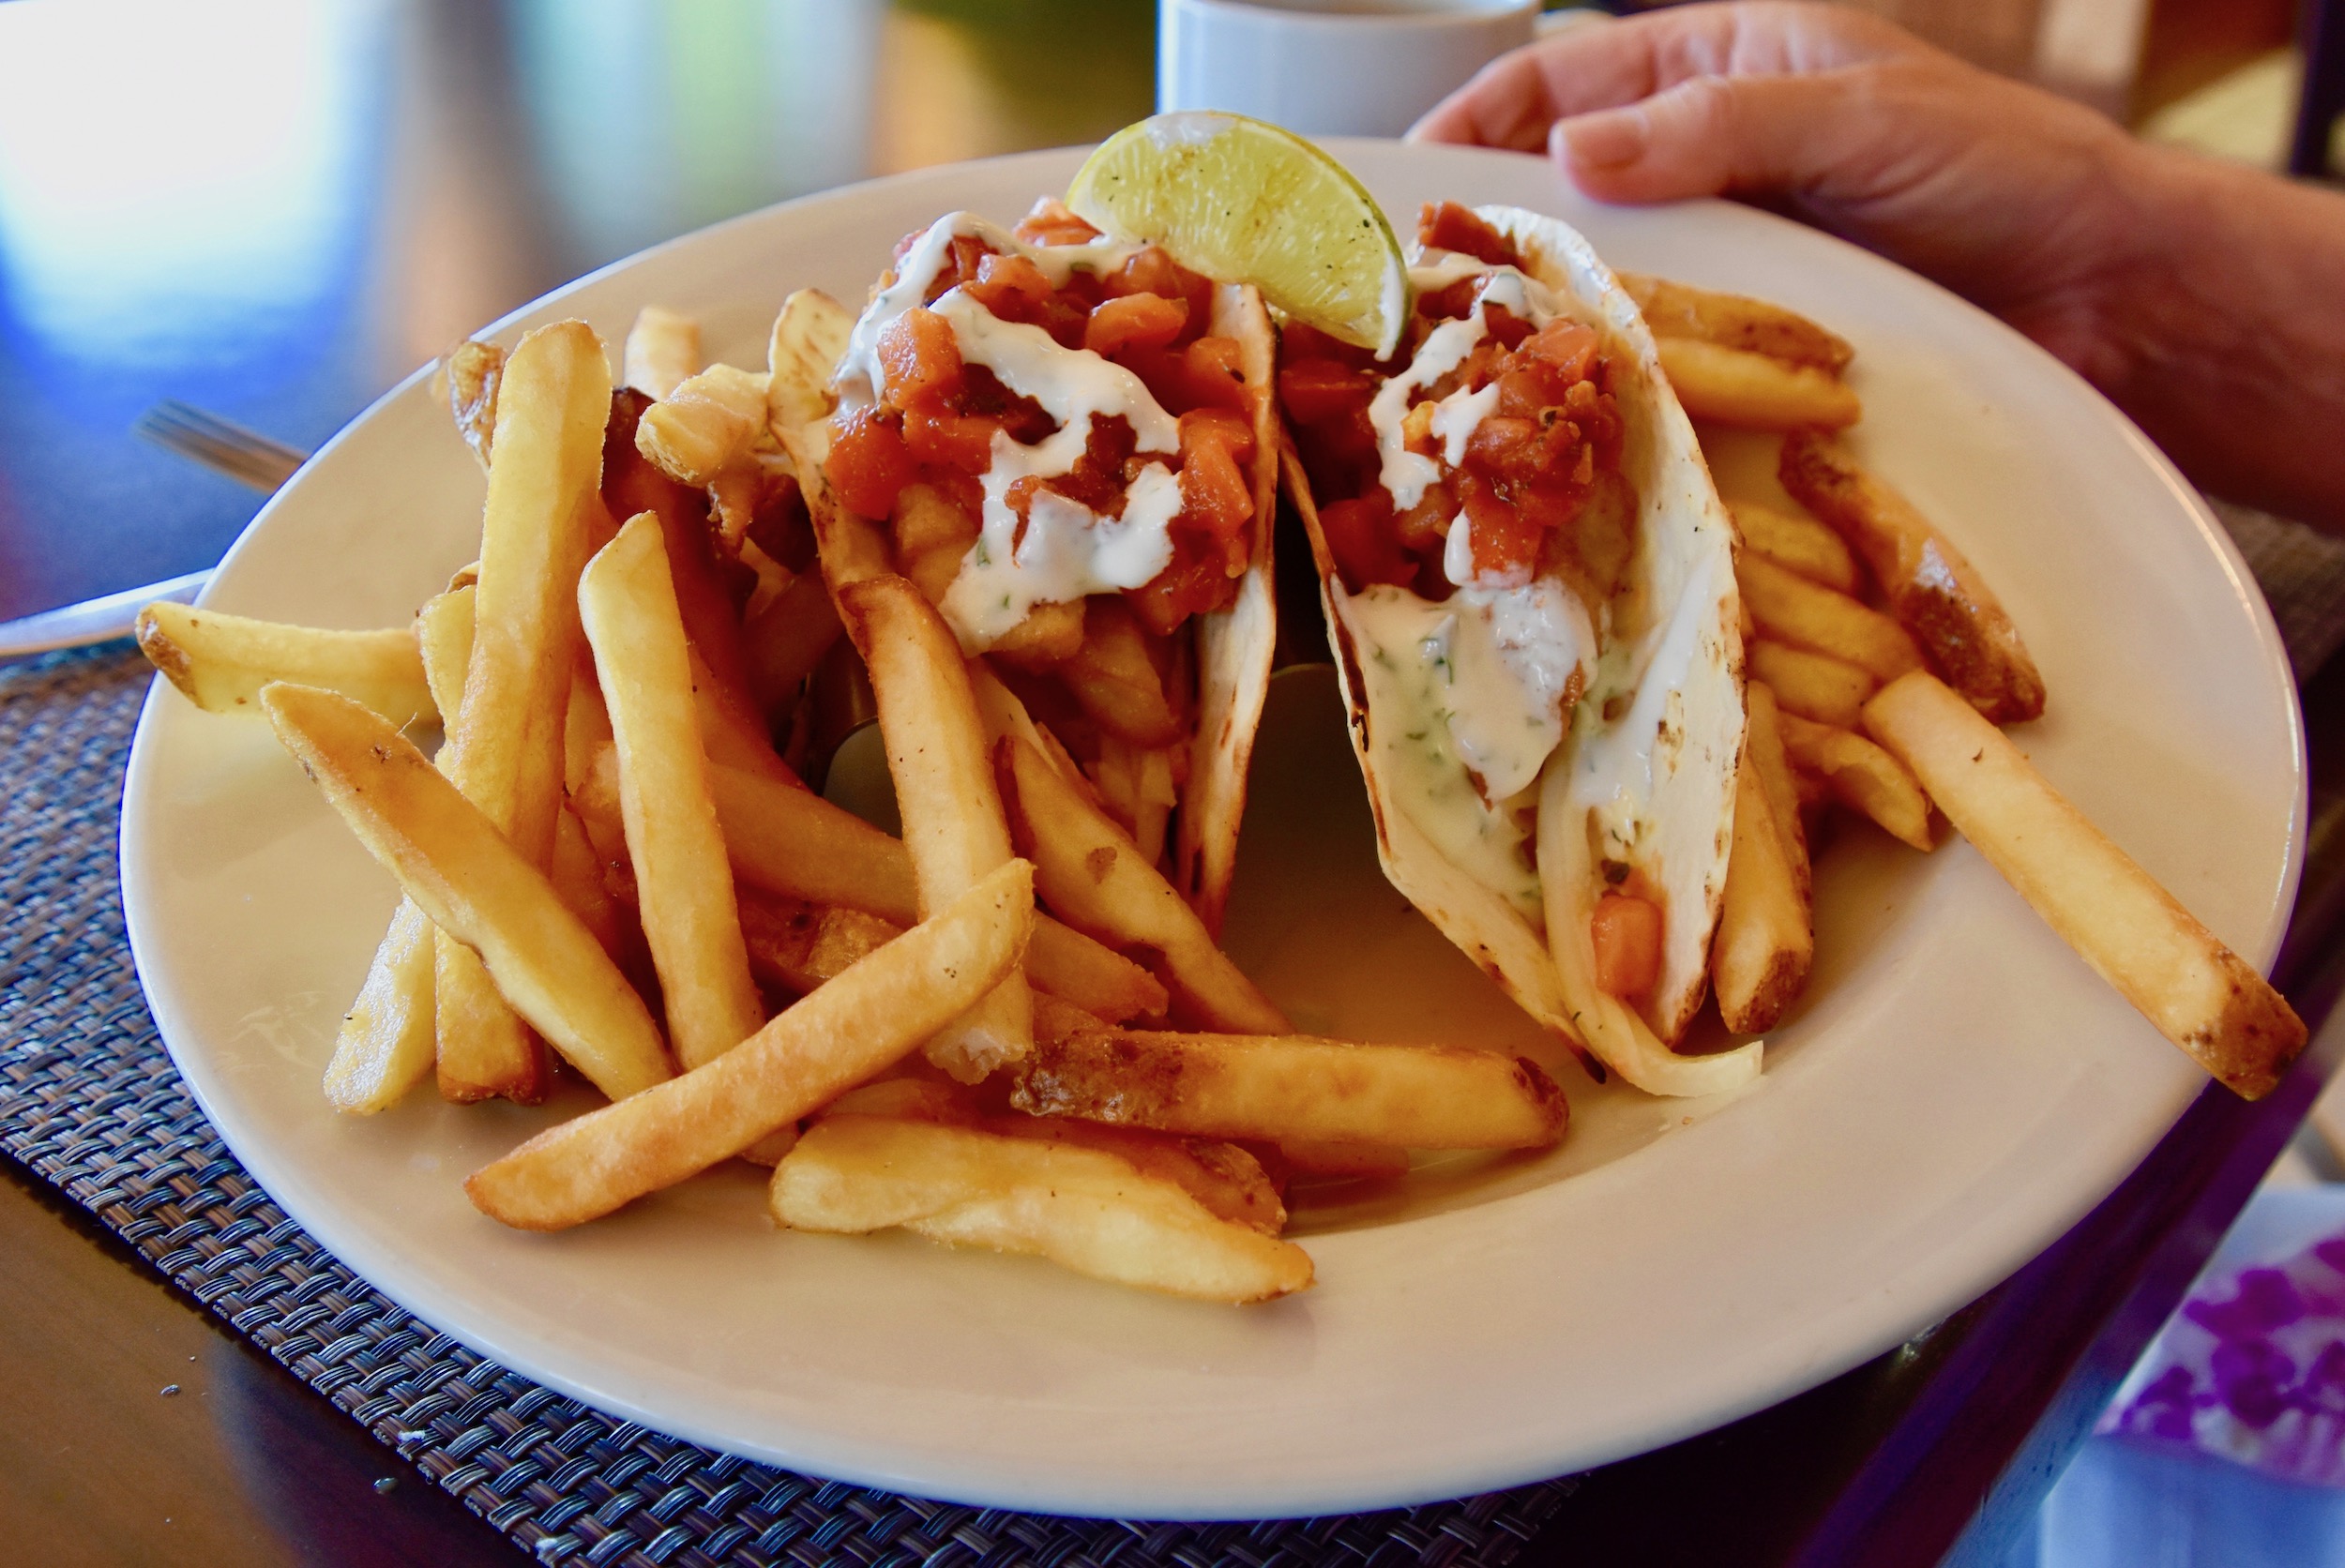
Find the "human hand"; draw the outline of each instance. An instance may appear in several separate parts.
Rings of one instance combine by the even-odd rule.
[[[2077,104],[1969,66],[1865,13],[1813,4],[1731,4],[1675,8],[1609,24],[1579,27],[1500,59],[1420,121],[1411,138],[1547,151],[1583,191],[1605,201],[1642,203],[1716,194],[1759,199],[1887,255],[1993,310],[2099,383],[2122,379],[2127,349],[2103,307],[2124,275],[2150,261],[2135,189],[2148,177],[2145,152],[2116,126]]]

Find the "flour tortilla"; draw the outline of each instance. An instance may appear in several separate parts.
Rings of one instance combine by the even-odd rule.
[[[1625,714],[1608,725],[1595,702],[1584,705],[1542,777],[1538,842],[1547,929],[1444,855],[1400,806],[1372,762],[1375,727],[1340,582],[1299,460],[1285,452],[1285,478],[1311,538],[1333,647],[1375,821],[1380,860],[1388,880],[1537,1020],[1651,1093],[1696,1095],[1735,1089],[1758,1074],[1762,1047],[1756,1040],[1727,1053],[1682,1057],[1669,1048],[1685,1034],[1706,992],[1709,948],[1722,901],[1745,713],[1732,529],[1637,308],[1581,235],[1554,219],[1509,207],[1482,207],[1477,214],[1515,243],[1528,272],[1549,287],[1574,317],[1596,328],[1610,358],[1626,427],[1622,468],[1637,496],[1637,546],[1623,596],[1638,598],[1642,626],[1626,639],[1637,676]],[[1595,986],[1588,918],[1603,887],[1585,833],[1587,779],[1619,768],[1623,753],[1650,747],[1653,778],[1632,861],[1665,896],[1661,977],[1641,1008],[1619,1003]],[[1683,679],[1668,682],[1652,671],[1682,662]]]

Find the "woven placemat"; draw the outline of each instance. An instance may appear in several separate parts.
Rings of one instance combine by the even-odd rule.
[[[784,1472],[612,1419],[481,1358],[406,1314],[321,1250],[240,1168],[186,1093],[143,1002],[124,931],[115,849],[123,764],[147,680],[144,663],[118,647],[0,669],[0,1149],[95,1214],[193,1297],[545,1563],[1051,1565],[1055,1568],[1115,1565],[1504,1564],[1573,1488],[1568,1480],[1425,1507],[1324,1519],[1212,1525],[1077,1520],[945,1504]]]

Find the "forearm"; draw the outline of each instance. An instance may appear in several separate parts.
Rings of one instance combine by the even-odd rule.
[[[2110,281],[2107,299],[2096,302],[2099,347],[2072,361],[2136,420],[2201,489],[2345,532],[2345,196],[2172,150],[2142,147],[2127,171],[2128,197],[2146,244]]]

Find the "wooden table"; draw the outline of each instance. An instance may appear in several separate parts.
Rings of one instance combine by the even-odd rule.
[[[253,496],[130,439],[129,421],[157,398],[180,397],[304,446],[323,440],[397,378],[466,332],[570,277],[656,240],[772,201],[900,168],[1097,137],[1150,108],[1152,13],[1147,3],[822,0],[731,5],[626,0],[589,10],[460,0],[189,2],[126,30],[103,8],[34,0],[0,11],[0,618],[210,565],[255,509]],[[1901,1350],[1723,1430],[1590,1474],[1522,1560],[1690,1563],[1993,1561],[2303,1114],[2315,1083],[2311,1065],[2257,1108],[2211,1091],[2122,1192],[2017,1278]],[[0,1484],[8,1555],[46,1563],[514,1562],[517,1551],[281,1369],[224,1330],[83,1216],[12,1167],[0,1201],[0,1385],[9,1390]],[[2316,841],[2283,973],[2308,1020],[2324,1018],[2338,988],[2339,804],[2345,802],[2345,672],[2334,669],[2309,688]],[[100,120],[71,113],[94,75],[114,87]]]

